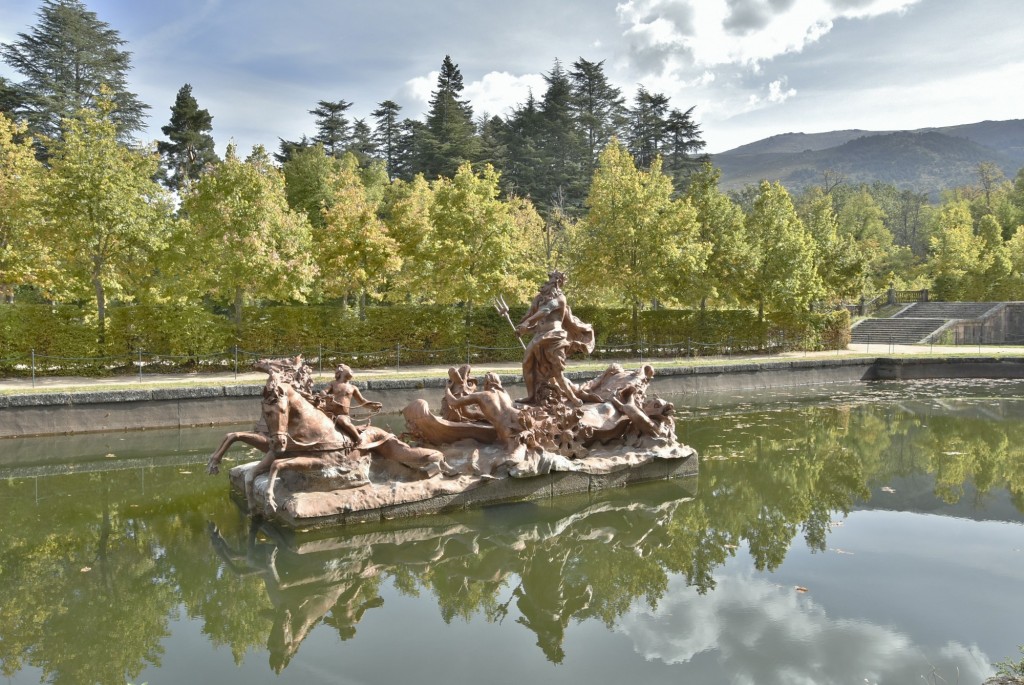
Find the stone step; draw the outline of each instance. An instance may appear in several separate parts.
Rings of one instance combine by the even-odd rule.
[[[960,319],[973,319],[981,317],[1001,303],[989,302],[926,302],[924,303],[915,303],[898,314],[893,318],[939,318],[947,320]]]
[[[854,326],[851,332],[851,342],[856,343],[909,344],[918,343],[947,323],[945,319],[936,318],[934,319],[891,318],[887,319],[864,319]]]

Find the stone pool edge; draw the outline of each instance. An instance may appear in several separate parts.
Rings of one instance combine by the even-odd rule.
[[[245,386],[212,386],[131,390],[39,393],[16,395],[0,395],[0,438],[235,424],[255,420],[259,412],[258,401],[262,388],[262,383]],[[733,390],[819,385],[877,380],[910,380],[956,378],[1024,378],[1024,357],[869,357],[764,361],[748,363],[712,364],[658,368],[656,379],[659,393],[692,394]],[[437,404],[445,380],[443,376],[413,379],[373,379],[357,383],[363,390],[373,393],[373,399],[383,402],[388,412],[396,412],[416,398]],[[595,371],[567,371],[566,376],[575,381],[593,378]],[[507,385],[521,384],[521,375],[500,374]]]

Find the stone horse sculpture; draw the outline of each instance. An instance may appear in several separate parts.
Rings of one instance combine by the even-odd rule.
[[[276,501],[273,494],[276,477],[282,469],[309,469],[328,466],[348,468],[356,446],[350,438],[337,431],[332,420],[303,397],[279,370],[271,370],[263,392],[261,416],[268,432],[233,432],[227,434],[219,447],[210,457],[207,469],[210,474],[217,474],[225,452],[235,442],[242,442],[263,451],[266,455],[246,477],[246,494],[251,512],[254,504],[253,485],[256,477],[269,473],[267,500],[271,511],[276,510]]]
[[[326,413],[307,399],[308,392],[302,392],[294,386],[300,383],[290,366],[283,368],[263,359],[257,366],[268,373],[268,379],[262,393],[261,418],[256,431],[228,433],[208,461],[207,472],[215,475],[226,452],[234,442],[243,442],[265,453],[263,459],[245,474],[245,493],[250,512],[258,510],[254,493],[255,479],[268,473],[266,503],[271,512],[276,512],[275,483],[283,470],[318,471],[344,482],[344,487],[358,487],[369,483],[368,460],[362,457],[369,455],[400,464],[427,478],[449,470],[442,453],[433,449],[411,446],[384,429],[370,425],[354,427],[359,439],[358,443],[338,429],[336,422]],[[301,365],[301,358],[294,363]]]

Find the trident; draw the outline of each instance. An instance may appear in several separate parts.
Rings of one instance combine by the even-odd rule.
[[[504,300],[502,295],[500,295],[494,299],[494,305],[499,314],[503,316],[509,323],[515,332],[515,326],[510,317],[508,306]],[[516,332],[516,336],[524,350],[526,349],[526,345]]]

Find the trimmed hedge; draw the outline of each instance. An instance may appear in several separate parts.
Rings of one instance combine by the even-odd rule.
[[[35,349],[37,373],[98,375],[138,371],[140,352],[144,371],[217,370],[234,368],[237,356],[240,367],[248,367],[253,357],[303,354],[327,370],[340,362],[363,368],[384,366],[522,360],[522,350],[507,321],[490,306],[465,307],[428,305],[399,305],[368,308],[363,320],[353,308],[288,305],[249,308],[238,338],[232,321],[197,304],[178,306],[122,306],[109,308],[105,346],[98,346],[89,310],[70,305],[15,305],[0,306],[0,371],[6,375],[28,375],[31,349]],[[755,313],[743,310],[657,310],[641,312],[635,328],[630,310],[579,306],[573,313],[596,328],[595,358],[692,356],[788,349],[842,349],[849,343],[849,315],[845,310],[757,320]],[[515,322],[525,314],[525,306],[512,307],[511,317]]]

